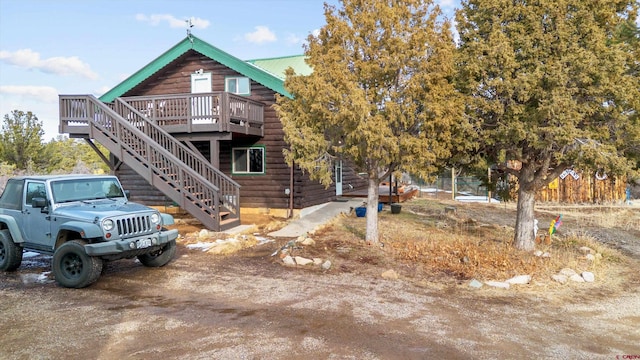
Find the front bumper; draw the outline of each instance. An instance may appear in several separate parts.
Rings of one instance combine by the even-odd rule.
[[[154,251],[178,237],[178,229],[173,229],[147,235],[120,240],[116,240],[89,244],[85,245],[85,250],[88,256],[122,255],[125,257],[127,253],[143,254],[145,253]]]

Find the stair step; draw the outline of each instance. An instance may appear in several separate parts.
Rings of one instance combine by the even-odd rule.
[[[105,124],[91,125],[100,135],[101,141],[107,143],[107,148],[114,152],[121,152],[125,154],[123,161],[132,163],[131,167],[141,175],[145,176],[150,175],[158,188],[170,197],[176,197],[181,202],[187,200],[189,212],[207,222],[207,226],[213,228],[228,229],[240,225],[240,215],[226,210],[235,208],[233,204],[225,207],[224,194],[216,188],[226,188],[227,184],[223,183],[224,187],[217,186],[213,187],[206,181],[195,176],[189,166],[191,157],[181,158],[190,154],[188,153],[179,155],[177,161],[153,146],[162,146],[167,139],[171,145],[171,141],[178,143],[176,139],[160,137],[145,141],[139,132],[147,134],[148,128],[152,130],[158,124],[148,123],[142,119],[138,121],[129,121],[136,129],[127,130],[121,134],[115,132],[116,127],[113,125],[105,126]],[[122,116],[113,116],[112,124],[118,124],[128,120]],[[179,180],[183,173],[186,172],[185,182],[195,185],[186,186]],[[102,109],[106,106],[100,102],[95,102],[96,109]],[[173,147],[163,146],[168,150]],[[220,169],[213,169],[214,174]],[[221,181],[214,178],[212,182]]]
[[[221,220],[220,222],[220,226],[221,230],[226,230],[240,225],[241,224],[240,219],[236,218],[227,218],[229,219]]]

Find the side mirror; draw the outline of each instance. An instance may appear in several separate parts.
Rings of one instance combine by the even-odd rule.
[[[34,197],[32,200],[32,207],[37,208],[43,208],[47,206],[47,202],[45,198],[38,197]]]
[[[34,197],[32,200],[32,207],[35,208],[40,208],[41,213],[47,213],[49,212],[48,207],[48,203],[46,199],[47,198],[38,197]]]

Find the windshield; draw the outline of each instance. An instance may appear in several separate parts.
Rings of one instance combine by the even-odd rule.
[[[98,178],[76,179],[57,181],[51,183],[54,202],[58,203],[109,198],[124,197],[122,190],[118,182],[115,178],[106,177],[104,178]]]

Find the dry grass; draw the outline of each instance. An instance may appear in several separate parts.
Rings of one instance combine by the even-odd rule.
[[[538,206],[538,208],[547,211],[561,212],[563,216],[575,219],[577,227],[598,227],[607,229],[616,228],[627,231],[640,229],[640,211],[636,208],[613,206],[575,206],[571,207],[565,206],[544,206]]]
[[[502,226],[481,219],[463,218],[456,214],[445,214],[445,204],[434,201],[417,200],[403,205],[401,214],[393,215],[386,211],[381,213],[379,219],[379,230],[384,246],[379,252],[364,244],[365,219],[352,216],[340,218],[314,236],[325,244],[325,250],[343,250],[337,255],[344,260],[348,258],[362,263],[394,267],[403,271],[405,276],[425,278],[429,280],[453,279],[458,280],[473,279],[503,281],[517,275],[529,274],[537,281],[549,282],[551,276],[567,266],[579,272],[584,271],[594,272],[597,278],[616,277],[627,261],[625,256],[587,236],[578,234],[554,236],[550,245],[538,245],[539,250],[550,253],[548,258],[516,249],[511,245],[513,238],[513,228]],[[607,213],[593,212],[584,221],[611,221]],[[579,249],[585,245],[599,254],[597,260],[588,260]],[[632,219],[617,219],[611,226],[626,226]]]

